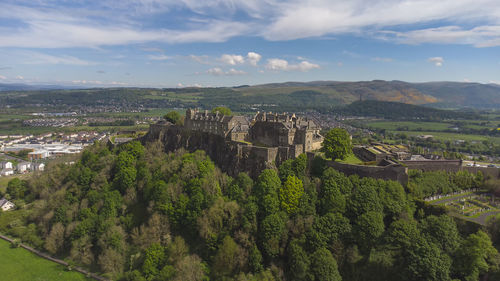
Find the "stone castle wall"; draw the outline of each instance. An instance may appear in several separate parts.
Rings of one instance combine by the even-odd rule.
[[[390,165],[382,167],[380,166],[370,166],[349,164],[332,161],[328,161],[327,165],[343,173],[348,176],[351,175],[357,175],[361,177],[369,177],[378,179],[389,180],[397,181],[403,185],[406,185],[408,182],[408,169],[401,165]]]
[[[292,147],[260,147],[245,143],[227,140],[221,136],[204,132],[187,130],[180,126],[165,124],[152,124],[148,132],[141,140],[144,143],[156,141],[162,141],[166,152],[171,152],[183,148],[190,152],[198,150],[204,150],[211,159],[225,172],[232,176],[234,176],[241,172],[246,172],[252,177],[257,177],[262,169],[272,168],[295,155]]]

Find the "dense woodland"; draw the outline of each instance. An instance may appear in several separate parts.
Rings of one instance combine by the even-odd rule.
[[[489,229],[459,225],[439,208],[433,208],[416,199],[441,190],[430,190],[429,183],[439,175],[415,174],[409,193],[397,182],[345,176],[331,168],[325,169],[324,160],[317,158],[309,167],[305,155],[285,162],[277,169],[263,170],[255,181],[243,173],[234,178],[222,173],[202,151],[188,153],[182,150],[166,155],[160,142],[149,144],[145,147],[138,142],[131,142],[111,150],[101,142],[88,148],[74,165],[57,164],[49,167],[49,171],[27,181],[15,180],[10,182],[7,192],[14,201],[23,206],[28,217],[2,230],[50,253],[119,280],[414,280],[499,280],[499,254],[489,235],[498,243],[500,235],[500,223],[494,221]],[[474,174],[444,177],[446,182],[460,183],[463,189],[481,184],[482,179]]]

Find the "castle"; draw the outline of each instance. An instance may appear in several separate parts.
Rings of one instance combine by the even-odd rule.
[[[185,128],[192,131],[197,131],[209,133],[221,136],[227,140],[239,142],[249,142],[257,146],[270,147],[291,147],[296,154],[308,152],[319,149],[323,141],[323,137],[320,133],[320,128],[314,121],[294,115],[259,112],[255,115],[251,121],[247,120],[244,116],[231,116],[223,115],[218,112],[212,113],[205,110],[202,112],[196,109],[187,109],[184,124]]]

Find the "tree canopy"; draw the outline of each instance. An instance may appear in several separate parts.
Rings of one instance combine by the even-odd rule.
[[[332,158],[333,161],[339,159],[341,160],[345,159],[348,155],[352,154],[352,145],[351,138],[349,134],[345,129],[339,128],[334,128],[327,132],[328,133],[324,136],[324,140],[322,146],[322,150],[327,158]]]
[[[216,107],[211,110],[212,113],[220,112],[219,113],[227,116],[231,116],[232,115],[232,111],[227,107],[219,106],[220,107]]]

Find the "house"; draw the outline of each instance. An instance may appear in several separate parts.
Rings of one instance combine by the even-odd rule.
[[[0,171],[0,175],[3,176],[7,176],[12,175],[14,174],[14,170],[12,169],[3,169]]]
[[[29,162],[20,162],[19,164],[18,162],[16,169],[17,167],[17,172],[20,173],[24,173],[28,171],[31,167],[31,163]]]
[[[45,164],[43,163],[34,163],[31,165],[31,169],[35,171],[44,171]]]
[[[15,204],[4,198],[0,199],[0,207],[2,210],[3,211],[7,211],[12,209],[15,208]]]
[[[0,162],[0,168],[3,169],[13,169],[13,167],[12,162],[7,161],[4,161]]]

